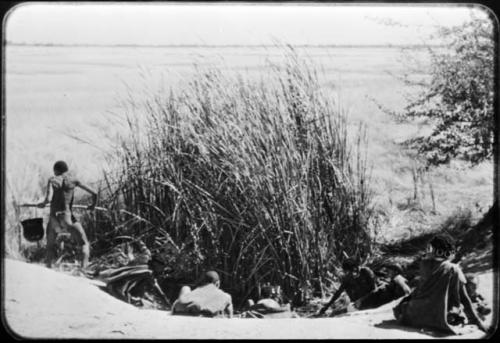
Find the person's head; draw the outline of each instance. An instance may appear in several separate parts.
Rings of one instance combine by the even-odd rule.
[[[68,171],[68,167],[65,161],[59,160],[61,161],[58,161],[54,164],[53,169],[55,176],[60,175]]]
[[[342,262],[342,269],[343,269],[345,273],[352,274],[357,274],[359,270],[359,265],[355,259],[353,258],[348,258]]]
[[[442,235],[437,235],[432,238],[428,244],[427,248],[427,252],[433,256],[439,258],[450,259],[454,255],[455,251],[455,244],[454,240],[450,236],[445,234],[440,234]]]
[[[220,287],[220,279],[218,273],[214,271],[209,271],[205,273],[203,281],[203,284],[213,284],[218,287]]]
[[[280,294],[279,287],[280,286],[276,286],[274,287],[268,284],[261,288],[261,295],[260,295],[262,299],[267,298],[275,299],[275,300],[279,298],[279,292]]]
[[[273,293],[272,287],[270,286],[263,286],[261,290],[261,298],[271,298]]]

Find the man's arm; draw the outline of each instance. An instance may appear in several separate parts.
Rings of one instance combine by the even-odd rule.
[[[323,315],[326,311],[339,297],[343,292],[345,289],[345,287],[343,283],[342,283],[339,288],[332,297],[330,301],[320,310],[318,314],[321,315]]]
[[[170,301],[164,293],[160,287],[156,279],[154,279],[154,281],[153,286],[156,291],[161,295],[165,302],[167,306],[171,306],[172,305]]]
[[[465,313],[470,321],[474,324],[476,324],[480,330],[485,332],[487,331],[484,325],[478,316],[467,293],[466,289],[465,284],[461,283],[460,288],[460,297],[462,304],[463,304]]]
[[[49,203],[50,203],[51,196],[52,194],[51,179],[49,179],[47,183],[46,194],[45,198],[42,202],[37,205],[39,208],[43,208]]]
[[[93,210],[97,204],[97,193],[93,190],[84,184],[78,183],[77,186],[84,190],[92,195],[92,203],[88,208],[91,210]]]
[[[407,281],[402,275],[398,274],[393,279],[393,280],[400,288],[404,293],[404,296],[406,296],[410,294],[411,292],[411,288],[408,286]]]

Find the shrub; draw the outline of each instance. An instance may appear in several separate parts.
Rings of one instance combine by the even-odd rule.
[[[424,157],[429,165],[447,164],[454,159],[461,159],[476,164],[493,157],[494,125],[494,112],[493,108],[495,88],[494,81],[495,42],[492,18],[487,17],[483,16],[473,16],[462,24],[450,28],[440,27],[435,36],[446,46],[442,48],[427,47],[431,57],[430,66],[431,81],[424,84],[423,91],[411,99],[403,112],[397,115],[402,120],[426,119],[432,126],[432,133],[404,141],[404,145],[415,150]],[[408,84],[414,84],[409,78],[405,78]]]

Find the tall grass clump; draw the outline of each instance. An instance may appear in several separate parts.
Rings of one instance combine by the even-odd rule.
[[[346,116],[319,85],[317,72],[312,64],[290,48],[282,63],[268,65],[268,72],[258,80],[242,75],[227,75],[220,69],[196,70],[191,80],[174,90],[153,92],[140,101],[130,97],[127,108],[127,132],[117,138],[119,149],[113,153],[118,166],[116,172],[107,174],[113,201],[120,197],[121,207],[140,220],[125,233],[142,237],[151,248],[167,252],[174,261],[172,267],[179,276],[195,275],[205,268],[214,268],[220,272],[224,288],[241,297],[251,294],[260,282],[268,281],[281,284],[288,297],[309,281],[315,289],[320,289],[327,271],[335,268],[346,255],[364,259],[370,254],[371,244],[369,225],[371,206],[365,157],[358,153],[365,139],[361,131],[358,139],[350,140],[348,136]]]

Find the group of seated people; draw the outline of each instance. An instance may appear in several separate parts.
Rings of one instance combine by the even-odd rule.
[[[435,329],[456,335],[458,327],[465,324],[473,324],[485,332],[484,317],[492,311],[477,292],[477,280],[473,275],[466,276],[458,265],[451,262],[455,251],[453,240],[448,236],[440,235],[434,237],[429,243],[426,251],[420,260],[418,282],[410,287],[401,267],[396,264],[384,264],[377,272],[377,276],[368,266],[361,266],[353,259],[346,259],[342,266],[344,273],[339,287],[331,298],[314,317],[323,316],[329,308],[333,308],[329,317],[358,310],[373,309],[401,298],[401,300],[393,309],[394,315],[399,324],[416,327]],[[210,271],[205,273],[198,287],[192,289],[188,286],[183,286],[178,297],[172,305],[172,314],[211,317],[234,317],[234,312],[231,295],[220,289],[221,281],[217,272]],[[266,286],[261,289],[259,301],[248,300],[243,312],[238,316],[242,318],[294,318],[299,316],[290,308],[290,304],[284,305],[280,304],[271,286]],[[344,292],[348,297],[339,298]]]
[[[332,311],[331,316],[357,310],[372,309],[398,299],[403,299],[392,309],[398,324],[420,328],[428,328],[452,334],[457,334],[460,327],[466,324],[476,325],[479,329],[486,332],[486,328],[483,321],[491,311],[481,295],[477,293],[477,278],[472,275],[465,275],[458,265],[451,262],[455,253],[455,246],[452,238],[447,235],[436,235],[428,244],[426,250],[419,263],[419,274],[416,278],[416,284],[411,289],[402,273],[401,267],[396,264],[390,264],[383,267],[382,279],[378,280],[372,270],[367,267],[360,267],[352,260],[348,259],[343,263],[344,275],[340,287],[329,302],[319,311],[318,315],[324,315],[327,309],[332,306],[343,292],[347,293],[349,299]]]

